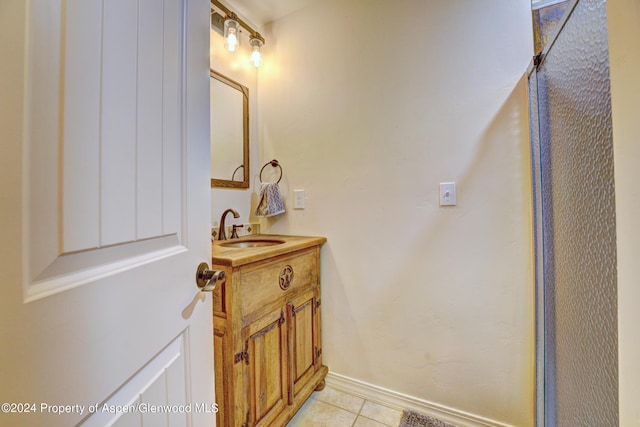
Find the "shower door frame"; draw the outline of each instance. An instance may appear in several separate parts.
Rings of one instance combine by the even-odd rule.
[[[531,156],[532,190],[534,248],[534,254],[535,311],[535,335],[536,351],[535,374],[535,426],[544,427],[545,413],[545,401],[544,397],[545,381],[545,319],[544,288],[544,260],[542,210],[542,180],[541,176],[542,166],[541,161],[539,119],[537,99],[537,57],[534,57],[528,67],[527,72],[529,96],[530,116]]]

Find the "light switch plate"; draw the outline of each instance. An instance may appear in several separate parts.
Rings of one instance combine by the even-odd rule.
[[[445,182],[440,184],[440,206],[454,206],[457,204],[456,187],[456,182]]]
[[[295,189],[297,190],[293,190],[294,200],[294,209],[305,209],[305,190],[303,189]]]

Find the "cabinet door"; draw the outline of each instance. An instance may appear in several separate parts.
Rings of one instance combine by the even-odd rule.
[[[218,410],[216,414],[216,426],[231,426],[231,416],[230,408],[232,408],[234,388],[228,378],[230,379],[233,366],[229,359],[228,338],[226,335],[226,325],[217,325],[214,318],[214,360],[215,382],[215,394],[218,405]]]
[[[289,322],[290,377],[289,396],[290,405],[301,389],[314,374],[318,366],[320,352],[319,325],[318,319],[316,290],[310,290],[291,301],[287,306]]]
[[[268,426],[287,404],[287,381],[288,377],[287,368],[288,361],[287,346],[287,331],[284,310],[277,310],[253,323],[245,328],[247,373],[248,377],[249,426]]]

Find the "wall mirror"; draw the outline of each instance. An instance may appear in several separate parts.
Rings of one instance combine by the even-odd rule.
[[[249,97],[248,88],[210,69],[210,122],[211,132],[210,136],[211,154],[211,187],[237,188],[249,188]]]

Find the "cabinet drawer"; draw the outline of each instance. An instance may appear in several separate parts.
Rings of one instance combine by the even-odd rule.
[[[243,319],[261,310],[268,310],[268,306],[275,304],[281,304],[283,299],[287,298],[301,290],[314,287],[318,284],[318,250],[308,250],[295,255],[281,258],[269,263],[246,268],[241,270],[239,287],[242,312]]]

